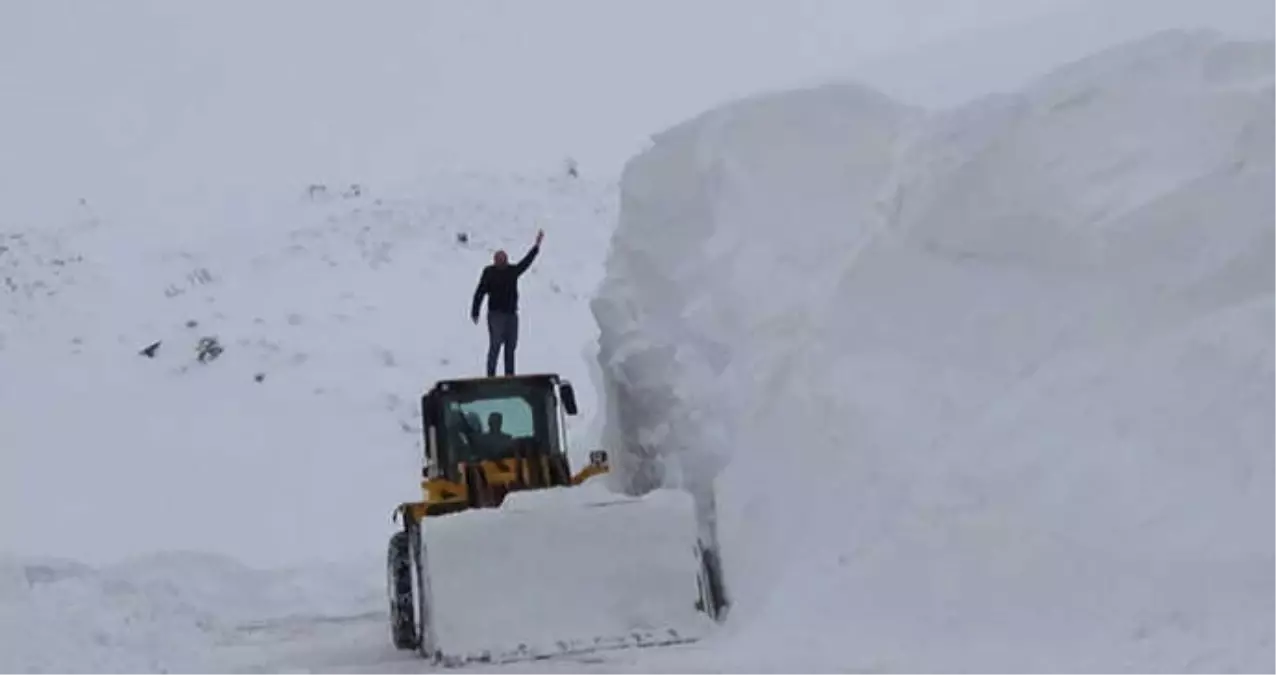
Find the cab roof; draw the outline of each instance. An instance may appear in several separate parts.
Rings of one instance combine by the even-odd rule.
[[[548,373],[507,376],[458,378],[437,381],[430,391],[472,390],[492,386],[498,387],[503,384],[526,384],[544,386],[550,386],[557,385],[562,381],[558,374]]]

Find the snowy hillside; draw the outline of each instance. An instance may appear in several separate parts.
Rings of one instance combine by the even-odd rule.
[[[384,611],[383,553],[396,503],[419,496],[420,447],[419,394],[436,378],[481,374],[487,335],[467,317],[478,273],[499,245],[521,256],[539,228],[547,230],[542,253],[523,283],[525,314],[520,369],[561,372],[578,383],[582,409],[573,427],[577,463],[587,451],[595,398],[582,353],[595,331],[585,301],[599,279],[609,223],[615,221],[615,187],[562,176],[439,176],[414,185],[310,188],[301,184],[292,194],[221,195],[156,212],[149,220],[123,221],[94,214],[93,204],[75,205],[64,222],[0,232],[0,443],[5,449],[0,480],[0,548],[7,577],[40,579],[27,591],[0,599],[7,620],[34,625],[71,642],[101,634],[108,646],[68,662],[75,651],[35,640],[23,648],[65,655],[45,664],[52,668],[183,667],[194,654],[177,644],[147,646],[138,626],[187,623],[152,601],[156,576],[196,574],[195,584],[235,586],[246,565],[307,567],[295,574],[304,579],[325,574],[318,564],[329,560],[356,583],[296,603],[320,604],[331,594],[373,601],[359,611]],[[215,551],[220,555],[192,567],[164,557],[98,573],[85,570],[148,551]],[[75,580],[50,584],[34,554],[74,558]],[[236,626],[239,614],[218,614],[180,585],[159,594]],[[244,587],[244,611],[269,619],[276,606]],[[196,344],[205,336],[216,338],[224,351],[204,364],[197,359]],[[27,653],[0,648],[0,669],[25,668]],[[69,611],[80,617],[70,629],[57,628]],[[83,603],[105,607],[100,614],[73,610]],[[159,341],[153,359],[138,352]],[[136,613],[129,624],[111,618]]]
[[[1273,99],[1272,42],[1234,43],[1210,34],[1166,33],[1061,68],[1021,92],[941,113],[922,113],[851,85],[756,98],[718,109],[660,135],[652,149],[629,164],[622,187],[620,221],[594,310],[602,330],[599,355],[612,401],[605,437],[636,490],[664,479],[715,488],[727,583],[736,605],[726,629],[683,667],[895,671],[1273,670]]]
[[[529,273],[521,370],[560,371],[581,384],[584,409],[573,430],[587,432],[593,398],[581,354],[593,331],[583,302],[601,272],[601,257],[614,207],[610,188],[568,178],[446,177],[379,196],[374,185],[355,197],[347,186],[313,195],[302,185],[295,194],[190,205],[188,210],[164,212],[150,222],[110,222],[84,215],[63,228],[9,233],[0,261],[6,283],[0,372],[14,385],[0,389],[6,448],[4,529],[8,548],[101,561],[136,552],[137,541],[229,553],[248,563],[290,562],[384,545],[377,528],[394,498],[414,495],[419,462],[418,396],[435,378],[481,374],[487,335],[468,320],[469,301],[480,270],[498,245],[521,256],[541,225],[548,231],[543,254]],[[208,364],[197,361],[196,347],[202,337],[215,337],[225,351]],[[73,541],[60,534],[89,516],[100,524]],[[280,512],[279,492],[286,491],[297,512]],[[159,341],[153,360],[138,352]],[[236,504],[222,501],[232,485]],[[165,506],[184,503],[181,514]]]

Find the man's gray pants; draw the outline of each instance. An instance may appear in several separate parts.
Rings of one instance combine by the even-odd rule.
[[[487,317],[489,336],[489,346],[486,364],[486,374],[490,377],[495,375],[496,364],[498,352],[503,348],[504,354],[504,374],[509,376],[514,374],[515,364],[515,353],[518,335],[518,315],[514,313],[493,312],[489,311]]]

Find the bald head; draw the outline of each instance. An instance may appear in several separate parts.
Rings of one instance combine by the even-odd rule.
[[[497,250],[493,257],[494,264],[502,267],[508,265],[508,256],[504,250]]]

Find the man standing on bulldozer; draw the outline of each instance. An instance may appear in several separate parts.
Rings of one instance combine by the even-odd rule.
[[[518,334],[518,279],[530,266],[538,254],[544,231],[539,229],[533,246],[523,258],[514,265],[510,265],[505,250],[499,250],[495,252],[492,264],[484,268],[473,296],[471,315],[473,323],[478,324],[480,308],[484,295],[488,298],[487,318],[489,337],[489,345],[486,362],[487,377],[494,377],[498,352],[504,350],[504,375],[513,376],[515,368],[515,356]]]

